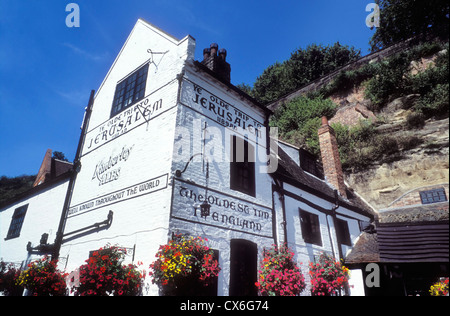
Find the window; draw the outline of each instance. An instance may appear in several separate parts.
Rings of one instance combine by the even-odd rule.
[[[446,194],[444,188],[440,188],[438,189],[429,190],[425,191],[421,191],[420,194],[422,204],[429,204],[448,201],[447,200]]]
[[[117,84],[111,112],[111,117],[115,115],[128,107],[138,101],[144,98],[148,68],[148,63],[147,63],[131,74],[126,78],[121,81]]]
[[[338,240],[340,244],[349,245],[347,246],[352,246],[351,239],[349,231],[348,222],[344,220],[337,218],[336,219],[336,231]]]
[[[255,152],[254,147],[247,141],[241,138],[231,135],[230,174],[230,188],[255,197]]]
[[[20,236],[20,232],[23,224],[26,213],[27,212],[28,204],[23,206],[16,209],[15,209],[10,226],[8,232],[6,239],[10,239],[19,237]]]
[[[324,179],[323,172],[321,172],[319,165],[316,158],[315,159],[314,155],[301,148],[300,148],[299,152],[300,158],[300,167],[305,171],[323,180]]]
[[[322,242],[321,238],[320,227],[319,216],[306,211],[300,209],[300,218],[301,224],[302,236],[305,242],[317,245],[322,246]]]

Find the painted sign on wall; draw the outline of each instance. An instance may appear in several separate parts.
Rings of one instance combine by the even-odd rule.
[[[141,125],[149,122],[155,118],[169,110],[177,104],[174,104],[167,105],[164,97],[173,85],[169,84],[145,97],[144,99],[127,108],[113,117],[92,129],[87,132],[82,154],[83,156],[89,153],[103,145],[119,137]]]
[[[99,161],[96,165],[92,178],[92,180],[98,180],[99,186],[103,185],[107,183],[112,182],[119,179],[121,170],[121,165],[128,160],[133,149],[134,145],[129,147],[125,145],[119,152],[114,152],[107,157]]]
[[[261,205],[210,189],[206,193],[206,188],[179,180],[175,180],[173,203],[171,217],[177,219],[225,229],[237,231],[259,236],[273,238],[273,222],[272,209]],[[208,216],[202,216],[199,205],[205,201],[211,206],[210,213]]]
[[[168,173],[131,186],[100,196],[78,204],[70,207],[68,215],[70,217],[94,210],[98,208],[106,206],[140,196],[158,191],[167,188],[168,180]]]
[[[250,139],[256,142],[256,139],[265,139],[265,131],[264,124],[256,119],[245,113],[236,106],[209,91],[197,84],[185,79],[182,84],[181,102],[185,105],[196,111],[201,113],[221,125],[231,129],[242,135],[248,135]]]

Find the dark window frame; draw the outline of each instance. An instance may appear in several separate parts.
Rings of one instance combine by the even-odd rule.
[[[422,204],[430,204],[444,202],[448,201],[445,190],[444,188],[438,188],[436,189],[428,190],[419,192]]]
[[[28,204],[27,204],[20,207],[16,208],[13,214],[11,221],[6,238],[4,239],[6,240],[15,238],[19,238],[21,230],[24,222],[28,207]]]
[[[145,92],[148,73],[149,63],[146,63],[134,71],[125,78],[117,83],[113,101],[111,111],[111,118],[137,102],[141,100],[145,97]]]
[[[321,246],[323,245],[320,227],[320,220],[319,215],[309,212],[299,208],[299,214],[301,227],[302,237],[305,242],[316,245]]]
[[[339,243],[344,245],[351,246],[352,246],[351,238],[348,223],[347,221],[339,218],[336,218],[336,232]]]
[[[230,158],[230,188],[233,190],[239,191],[254,197],[256,196],[256,185],[255,162],[255,147],[246,140],[235,135],[231,135],[230,142],[230,151],[231,149]]]

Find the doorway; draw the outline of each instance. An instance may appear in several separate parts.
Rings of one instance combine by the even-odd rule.
[[[257,246],[255,243],[241,239],[233,239],[230,244],[231,249],[230,262],[230,296],[257,296],[257,289],[255,284],[257,280]]]

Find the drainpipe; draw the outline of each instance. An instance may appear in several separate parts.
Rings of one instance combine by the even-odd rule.
[[[277,193],[279,196],[279,200],[281,203],[282,212],[283,218],[282,224],[283,228],[283,233],[284,237],[282,239],[286,244],[288,243],[287,236],[287,220],[286,215],[285,200],[285,196],[283,191],[282,184],[278,183],[278,182],[274,177],[274,184],[272,184],[272,194]],[[276,219],[275,217],[275,226],[277,226]],[[275,237],[276,235],[276,230],[275,232]],[[274,199],[274,196],[271,197]]]
[[[81,155],[81,151],[84,144],[87,129],[92,111],[94,99],[95,90],[92,90],[90,94],[89,102],[86,110],[83,122],[82,129],[74,161],[74,165],[71,176],[69,181],[68,188],[66,194],[63,208],[54,244],[52,255],[52,260],[57,261],[59,257],[60,251],[62,244],[67,217],[68,212],[71,200],[76,179],[81,167],[80,159]]]
[[[334,190],[335,200],[335,204],[332,208],[331,210],[331,214],[333,221],[333,223],[335,228],[336,234],[337,232],[336,230],[337,224],[337,219],[336,210],[340,207],[339,200],[339,194],[337,190]],[[339,260],[343,259],[342,249],[341,245],[339,241],[339,237],[336,235],[337,244],[338,250]],[[333,248],[333,245],[330,231],[329,230],[330,236],[330,241]],[[328,224],[328,220],[327,218],[327,222]],[[334,255],[334,251],[333,249],[333,253]]]

